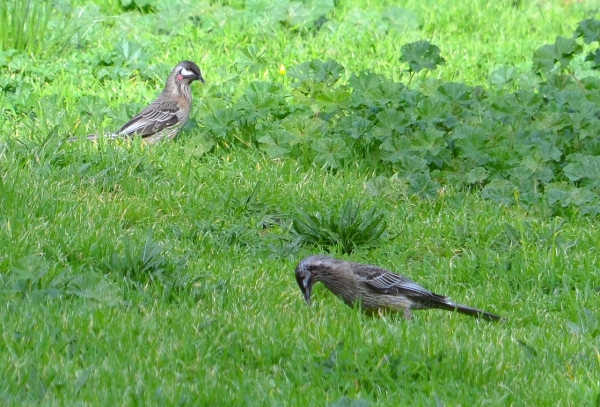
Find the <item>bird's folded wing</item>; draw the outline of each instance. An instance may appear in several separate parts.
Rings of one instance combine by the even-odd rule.
[[[424,288],[416,283],[406,278],[399,275],[378,269],[373,268],[367,272],[363,273],[364,283],[370,288],[383,294],[396,295],[401,294],[410,296],[413,295],[428,297],[441,297]]]
[[[176,101],[164,101],[159,104],[154,103],[132,119],[119,130],[119,134],[124,135],[139,135],[143,137],[154,134],[177,124],[179,120],[176,114],[180,109]]]

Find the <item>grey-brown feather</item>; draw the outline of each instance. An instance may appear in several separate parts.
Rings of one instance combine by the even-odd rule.
[[[452,302],[447,297],[433,293],[411,280],[382,268],[374,266],[351,262],[324,256],[317,255],[305,258],[298,265],[296,269],[296,277],[302,291],[301,281],[306,280],[308,273],[312,274],[313,282],[320,281],[332,292],[339,297],[349,306],[355,306],[358,302],[365,311],[370,313],[381,310],[402,311],[406,317],[410,317],[410,310],[436,308],[458,312],[477,317],[493,320],[501,318],[491,313]]]
[[[119,130],[118,134],[125,136],[141,136],[145,141],[150,143],[169,138],[174,138],[188,119],[190,110],[191,102],[182,101],[162,98],[158,98],[139,114],[134,117]]]
[[[147,143],[152,144],[162,140],[175,138],[188,119],[192,104],[191,84],[195,79],[204,82],[200,70],[195,63],[188,61],[181,61],[171,72],[160,95],[147,107],[120,128],[118,132],[108,135],[108,139],[139,136]],[[192,72],[195,76],[187,77],[181,76],[182,69]],[[99,137],[95,135],[88,135],[87,138],[93,140]],[[72,141],[79,139],[74,137],[67,140]]]

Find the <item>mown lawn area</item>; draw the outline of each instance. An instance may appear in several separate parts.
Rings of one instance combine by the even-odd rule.
[[[19,42],[21,1],[0,0],[0,342],[0,405],[283,406],[600,406],[600,290],[598,217],[600,213],[600,5],[595,1],[316,0],[312,1],[74,0],[32,2],[26,29]],[[388,268],[456,301],[505,317],[496,324],[441,310],[415,311],[410,322],[397,315],[369,317],[345,305],[321,285],[315,285],[312,308],[306,305],[293,275],[299,259],[318,253]],[[115,131],[159,94],[172,67],[184,59],[199,64],[206,82],[192,84],[194,103],[189,122],[176,140],[149,146],[137,139],[88,141],[83,135]]]

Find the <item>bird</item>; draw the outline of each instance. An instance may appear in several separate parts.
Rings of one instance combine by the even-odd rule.
[[[115,133],[108,135],[109,139],[122,138],[130,138],[140,136],[145,143],[154,144],[167,139],[174,139],[188,119],[192,103],[191,84],[197,80],[206,83],[197,64],[191,61],[186,60],[177,64],[168,76],[162,93],[148,106],[124,125]],[[98,139],[97,135],[87,135],[87,139],[94,140]],[[71,136],[68,141],[74,141],[80,138]]]
[[[395,312],[401,312],[406,320],[411,320],[411,310],[428,309],[436,308],[456,312],[491,321],[498,321],[502,317],[488,312],[453,302],[448,297],[436,294],[424,288],[418,284],[400,275],[380,267],[342,260],[322,255],[312,255],[301,260],[295,270],[296,280],[307,304],[311,306],[311,294],[313,285],[317,282],[321,282],[332,292],[339,297],[350,307],[360,306],[364,312],[370,315],[388,311]]]

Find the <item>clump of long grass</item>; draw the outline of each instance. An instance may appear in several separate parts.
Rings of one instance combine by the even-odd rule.
[[[322,246],[338,247],[345,253],[352,253],[356,247],[373,245],[381,238],[387,228],[386,216],[374,207],[366,211],[361,211],[361,205],[350,200],[337,209],[327,209],[324,214],[311,215],[300,209],[293,215],[292,232],[298,236],[300,242]]]
[[[12,49],[25,52],[36,56],[56,54],[62,50],[70,40],[76,30],[76,26],[72,21],[69,15],[58,15],[53,6],[53,2],[49,0],[0,0],[0,45],[0,49],[5,51]]]

